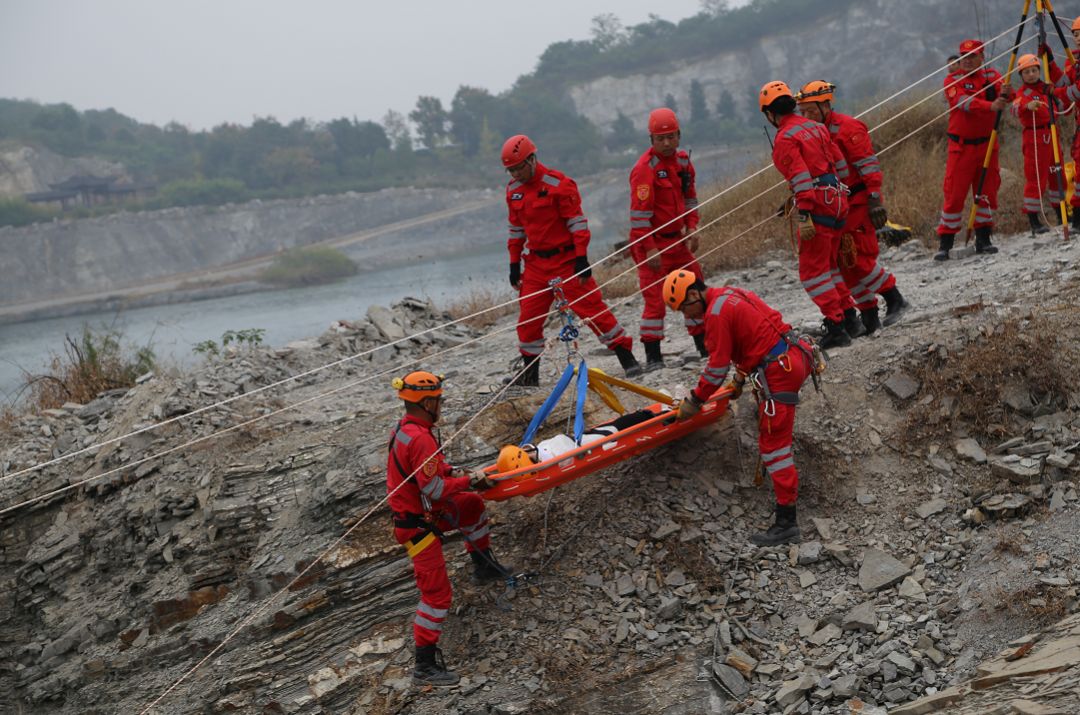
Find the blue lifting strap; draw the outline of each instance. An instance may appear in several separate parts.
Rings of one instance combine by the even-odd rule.
[[[572,364],[568,364],[557,384],[532,419],[520,444],[521,446],[531,443],[537,432],[558,402],[566,388],[570,383],[574,374],[574,368]]]
[[[578,371],[578,375],[576,387],[576,400],[574,430],[574,439],[576,443],[580,445],[583,432],[585,428],[584,421],[584,405],[588,390],[588,371],[584,360],[581,360]]]

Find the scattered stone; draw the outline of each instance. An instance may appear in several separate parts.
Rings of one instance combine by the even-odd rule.
[[[860,604],[851,609],[844,617],[842,623],[843,630],[860,630],[873,632],[876,629],[878,621],[873,601],[869,601]]]
[[[823,547],[820,541],[813,541],[801,543],[798,548],[798,553],[797,562],[801,565],[806,565],[814,563],[820,560]]]
[[[915,396],[919,392],[920,385],[917,381],[905,372],[897,370],[885,381],[884,386],[887,391],[899,400],[906,400]]]
[[[920,505],[916,510],[917,515],[924,520],[935,514],[939,513],[946,508],[947,502],[941,498],[935,498]]]
[[[911,576],[906,576],[898,589],[899,596],[906,599],[925,603],[927,599],[926,595],[921,585]]]
[[[874,592],[898,582],[911,572],[910,568],[883,551],[870,547],[864,554],[858,577],[860,588],[866,592]]]
[[[780,706],[785,707],[797,702],[803,698],[806,692],[813,689],[816,685],[816,679],[811,676],[806,674],[802,674],[796,678],[785,682],[782,686],[774,695],[774,699]]]
[[[987,462],[987,454],[974,438],[965,438],[957,440],[954,444],[954,450],[958,456],[965,458],[979,464],[983,464]]]
[[[714,663],[712,667],[714,674],[726,690],[737,699],[742,699],[749,693],[750,687],[739,671],[733,667],[722,663]]]

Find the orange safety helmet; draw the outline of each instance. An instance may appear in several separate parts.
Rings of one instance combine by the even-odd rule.
[[[520,134],[513,136],[506,140],[502,148],[501,157],[504,167],[512,167],[525,161],[528,157],[536,152],[536,146],[526,135]]]
[[[814,80],[803,86],[795,96],[795,100],[800,103],[809,102],[832,102],[836,85],[822,80]]]
[[[781,81],[770,81],[763,86],[759,94],[759,109],[764,112],[777,98],[785,96],[789,97],[793,96],[787,84]]]
[[[1017,68],[1018,72],[1030,67],[1039,67],[1040,63],[1038,57],[1033,54],[1025,54],[1018,57]]]
[[[1071,31],[1075,31],[1080,30],[1080,17],[1077,17],[1073,22],[1071,26]]]
[[[442,384],[445,377],[424,371],[415,371],[408,374],[403,378],[395,378],[391,383],[393,388],[397,390],[398,397],[406,402],[417,403],[428,397],[441,397],[443,393]]]
[[[961,56],[974,53],[982,55],[984,48],[984,43],[979,40],[973,39],[966,39],[961,42],[959,46],[959,52]]]
[[[670,272],[665,279],[662,288],[662,293],[665,303],[674,310],[679,310],[685,301],[689,289],[697,280],[696,275],[691,271],[681,269]]]
[[[500,450],[496,464],[497,472],[504,473],[516,470],[533,464],[534,462],[522,448],[515,445],[506,445]]]
[[[650,135],[655,135],[668,134],[680,131],[680,127],[675,112],[669,108],[665,107],[661,107],[653,110],[650,114],[648,124],[648,130]]]

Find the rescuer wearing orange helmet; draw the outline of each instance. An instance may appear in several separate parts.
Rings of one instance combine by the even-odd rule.
[[[709,288],[689,270],[676,270],[664,279],[662,294],[668,307],[688,317],[703,320],[709,359],[696,386],[680,404],[678,410],[678,419],[687,419],[695,415],[715,391],[730,379],[737,399],[748,379],[758,401],[760,461],[772,480],[776,499],[775,522],[767,531],[751,536],[750,540],[760,547],[800,541],[796,509],[798,478],[792,455],[793,428],[800,387],[817,369],[813,345],[795,335],[780,313],[749,291],[729,286]]]
[[[1023,197],[1022,212],[1027,215],[1033,236],[1047,233],[1050,229],[1041,222],[1039,216],[1043,209],[1042,198],[1044,193],[1054,209],[1052,213],[1057,214],[1057,207],[1063,198],[1064,180],[1056,169],[1052,144],[1051,127],[1055,87],[1042,81],[1040,60],[1035,54],[1026,54],[1019,57],[1016,67],[1023,83],[1013,99],[1011,110],[1021,123],[1025,182]],[[1063,76],[1059,67],[1049,58],[1048,64],[1051,81],[1056,84]]]
[[[640,327],[640,338],[646,353],[646,372],[663,366],[661,349],[666,311],[661,295],[661,279],[672,269],[687,268],[700,278],[704,275],[694,255],[698,245],[698,236],[684,237],[695,232],[699,221],[694,169],[688,152],[679,150],[681,131],[675,111],[662,106],[649,114],[648,127],[651,146],[636,162],[630,173],[630,253],[637,267],[639,284],[644,301]],[[685,325],[703,358],[706,354],[701,323],[687,319]]]
[[[943,188],[944,202],[938,227],[939,249],[933,259],[937,261],[948,261],[956,234],[963,226],[966,195],[976,191],[985,160],[988,142],[994,129],[996,113],[1008,106],[1007,94],[1010,90],[996,70],[983,66],[983,42],[970,39],[960,43],[959,50],[958,70],[948,75],[944,82],[945,95],[950,108],[947,132],[948,152]],[[974,197],[977,202],[975,221],[975,252],[982,254],[996,253],[998,249],[990,243],[1000,181],[998,146],[994,144],[982,188],[982,195]]]
[[[414,620],[415,662],[413,682],[422,685],[453,686],[460,678],[444,666],[437,643],[452,600],[452,592],[442,548],[442,537],[447,532],[457,528],[465,538],[465,547],[474,565],[474,577],[481,581],[505,578],[511,570],[499,564],[490,548],[489,526],[483,498],[467,489],[488,489],[493,485],[480,471],[468,472],[447,463],[440,444],[432,431],[440,416],[443,393],[443,377],[424,371],[414,371],[392,383],[405,407],[405,415],[391,432],[387,469],[388,501],[393,517],[395,539],[405,547],[411,560],[420,597]]]
[[[535,144],[525,135],[514,135],[504,143],[501,156],[503,165],[512,177],[506,191],[509,219],[510,284],[520,293],[518,325],[519,350],[526,362],[526,368],[515,380],[516,384],[530,386],[539,385],[539,357],[544,348],[543,323],[555,297],[548,283],[553,279],[562,279],[561,288],[572,309],[617,356],[628,377],[640,375],[643,370],[631,352],[632,340],[605,304],[592,274],[587,255],[590,234],[576,183],[563,173],[545,166],[538,161]],[[520,269],[523,255],[526,269]]]
[[[1073,60],[1067,60],[1064,74],[1065,78],[1055,90],[1055,95],[1065,107],[1074,107],[1074,116],[1080,123],[1080,68]],[[1070,203],[1072,210],[1071,226],[1074,231],[1080,231],[1080,191],[1074,191]],[[1080,167],[1080,131],[1076,131],[1071,146],[1071,156],[1076,167]],[[1071,32],[1076,47],[1080,50],[1080,16],[1072,21]]]
[[[795,98],[802,115],[826,126],[845,160],[849,171],[848,188],[849,213],[843,229],[838,260],[840,272],[856,306],[845,311],[845,330],[854,337],[859,331],[852,329],[857,307],[866,334],[871,334],[881,327],[877,295],[881,295],[886,303],[885,325],[889,326],[898,321],[909,305],[896,287],[896,278],[878,264],[879,246],[876,230],[885,226],[887,215],[882,196],[882,172],[865,124],[854,117],[832,110],[835,85],[817,79],[804,85]]]
[[[798,212],[799,260],[799,276],[805,291],[823,314],[825,334],[820,343],[822,348],[841,347],[851,345],[851,337],[844,327],[845,311],[855,306],[840,273],[837,261],[842,231],[848,214],[848,202],[841,182],[848,175],[846,162],[824,125],[795,113],[796,101],[787,84],[772,80],[764,85],[759,94],[759,106],[768,121],[777,128],[772,157],[774,165],[787,180],[795,198],[795,207]]]

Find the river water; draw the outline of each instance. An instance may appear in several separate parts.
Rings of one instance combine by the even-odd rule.
[[[478,289],[508,290],[505,247],[492,247],[487,251],[438,259],[425,259],[409,265],[364,272],[344,281],[321,286],[250,293],[194,302],[131,309],[121,312],[95,313],[0,326],[0,394],[7,403],[20,391],[26,373],[41,373],[52,355],[63,351],[65,335],[81,336],[84,325],[96,330],[114,328],[123,333],[122,343],[137,346],[150,344],[163,364],[187,365],[198,359],[191,347],[209,338],[219,342],[224,331],[265,328],[264,343],[274,346],[321,334],[337,319],[355,320],[363,317],[371,304],[389,305],[407,295],[432,299],[439,307]]]

